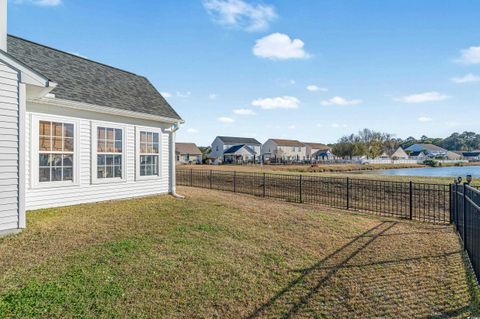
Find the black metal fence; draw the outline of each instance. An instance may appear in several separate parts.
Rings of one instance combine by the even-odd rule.
[[[468,254],[473,268],[478,279],[480,275],[480,248],[478,244],[480,243],[480,191],[477,189],[466,184],[454,184],[452,187],[452,220],[460,236],[464,248]]]
[[[253,173],[209,170],[187,169],[177,169],[177,184],[181,185],[242,193],[258,196],[276,198],[291,202],[317,204],[345,209],[372,212],[383,215],[437,223],[447,224],[451,222],[451,195],[452,189],[450,185],[372,180],[330,177],[273,174],[269,173]]]

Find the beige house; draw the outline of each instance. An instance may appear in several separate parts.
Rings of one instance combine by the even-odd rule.
[[[381,158],[397,160],[400,160],[409,159],[409,156],[402,147],[399,147],[398,149],[393,152],[385,152],[379,157]]]
[[[201,164],[202,162],[202,153],[198,147],[193,143],[176,143],[175,145],[176,159],[177,164]]]
[[[307,155],[307,146],[303,143],[297,140],[277,139],[269,139],[263,144],[262,149],[262,154],[264,161],[289,161],[298,162],[308,160]]]

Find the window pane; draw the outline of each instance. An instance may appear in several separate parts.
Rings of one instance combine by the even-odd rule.
[[[122,177],[122,173],[121,166],[116,166],[115,165],[114,170],[115,177],[120,178]]]
[[[107,140],[106,145],[106,151],[104,151],[110,153],[114,152],[114,141]]]
[[[52,144],[53,142],[52,149],[54,151],[62,151],[62,145],[63,143],[62,138],[58,138],[56,137],[52,139]]]
[[[97,155],[97,165],[100,166],[104,166],[105,164],[105,157],[107,156],[103,155]]]
[[[42,182],[49,182],[50,180],[50,168],[40,168],[39,173],[39,181]]]
[[[100,178],[105,178],[106,170],[105,172],[105,167],[103,166],[98,166],[97,171],[97,178],[102,179]]]
[[[101,152],[102,153],[106,151],[106,147],[105,142],[104,140],[98,140],[97,143],[97,152]]]
[[[114,177],[113,172],[113,166],[107,166],[106,169],[106,178],[112,178]]]
[[[58,168],[52,168],[52,181],[62,181],[62,168],[60,167]]]
[[[40,121],[39,126],[39,135],[48,136],[50,136],[51,128],[51,123],[49,122],[44,121]]]
[[[156,165],[157,165],[158,161],[158,156],[153,156],[153,164]]]
[[[73,140],[74,142],[73,138],[65,138],[64,141],[64,152],[72,152],[74,151]]]
[[[145,167],[146,166],[142,165],[140,167],[140,176],[145,176]]]
[[[159,140],[159,134],[157,133],[153,133],[153,142],[158,144]]]
[[[106,139],[108,140],[112,140],[113,142],[114,138],[114,129],[112,128],[107,128],[106,131],[107,129],[107,134]]]
[[[114,165],[120,165],[121,167],[122,163],[122,156],[118,155],[117,154],[114,158]]]
[[[105,140],[106,138],[106,129],[102,127],[98,127],[97,130],[97,138],[100,139]]]
[[[123,152],[122,151],[122,142],[120,141],[116,141],[115,144],[115,148],[114,152],[119,153]]]
[[[147,165],[146,168],[146,175],[148,176],[152,175],[152,167],[151,165]]]
[[[120,129],[115,129],[115,140],[118,141],[122,141],[122,130]]]
[[[141,143],[140,150],[141,153],[147,153],[147,145],[145,143]]]
[[[153,134],[149,132],[147,134],[147,141],[148,143],[152,143],[153,141]]]
[[[51,158],[52,162],[52,166],[53,166],[57,167],[62,166],[62,155],[57,154],[53,154]]]
[[[49,136],[45,137],[41,136],[39,142],[39,150],[42,151],[51,151],[51,147],[50,138]]]
[[[112,165],[114,164],[113,161],[114,156],[112,155],[106,155],[106,165]]]
[[[52,135],[58,137],[62,137],[63,135],[63,124],[61,123],[52,122]]]
[[[159,175],[158,172],[158,165],[153,165],[153,175]]]
[[[146,132],[142,132],[144,131],[140,132],[140,141],[141,143],[145,143],[147,142],[147,138],[146,134],[147,136]]]
[[[73,179],[73,169],[71,168],[64,168],[63,171],[63,180],[66,181],[72,181]]]
[[[49,166],[49,155],[47,154],[40,154],[39,157],[39,166],[42,167]]]
[[[152,153],[158,153],[159,151],[159,149],[158,144],[154,144],[153,147]]]
[[[64,137],[68,137],[73,138],[74,136],[74,125],[72,124],[64,124]]]
[[[66,167],[72,167],[73,165],[73,156],[71,155],[64,155],[63,160],[63,166]]]

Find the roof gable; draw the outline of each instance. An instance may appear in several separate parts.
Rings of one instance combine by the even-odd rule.
[[[183,154],[197,155],[201,155],[202,153],[195,143],[176,143],[175,145],[175,149],[176,153]]]
[[[303,143],[297,140],[278,139],[271,139],[271,141],[272,141],[279,146],[286,146],[299,147],[303,147],[307,146]]]
[[[51,81],[57,82],[58,86],[51,92],[56,98],[101,106],[176,119],[181,119],[169,104],[145,77],[96,62],[68,53],[13,36],[8,35],[8,54],[12,56],[32,69],[45,76]]]
[[[255,153],[248,145],[244,144],[240,145],[235,145],[231,147],[224,151],[224,154],[234,154],[240,150],[243,149],[247,150],[247,151],[253,155],[255,155]]]

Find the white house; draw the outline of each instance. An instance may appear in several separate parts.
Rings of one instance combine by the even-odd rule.
[[[331,147],[321,143],[303,142],[302,142],[306,147],[306,153],[307,159],[311,160],[312,161],[317,161],[328,160],[333,159],[334,156],[331,152]]]
[[[183,120],[145,77],[13,36],[6,36],[6,0],[0,0],[0,214],[0,233],[14,232],[26,227],[25,210],[78,204],[156,194],[175,193],[175,132]]]
[[[253,156],[251,158],[252,161],[259,161],[261,153],[261,146],[262,144],[253,138],[238,137],[224,136],[217,136],[214,140],[211,145],[211,152],[208,157],[218,162],[224,162],[224,152],[228,149],[234,146],[242,145],[246,146],[254,152]]]
[[[249,146],[245,144],[240,144],[231,147],[225,150],[223,154],[225,164],[226,163],[232,163],[239,164],[251,162],[255,162],[255,156],[258,160],[258,154]]]
[[[301,142],[296,140],[278,139],[269,139],[263,144],[262,149],[262,155],[264,160],[277,161],[293,161],[295,162],[307,160],[307,146]]]

